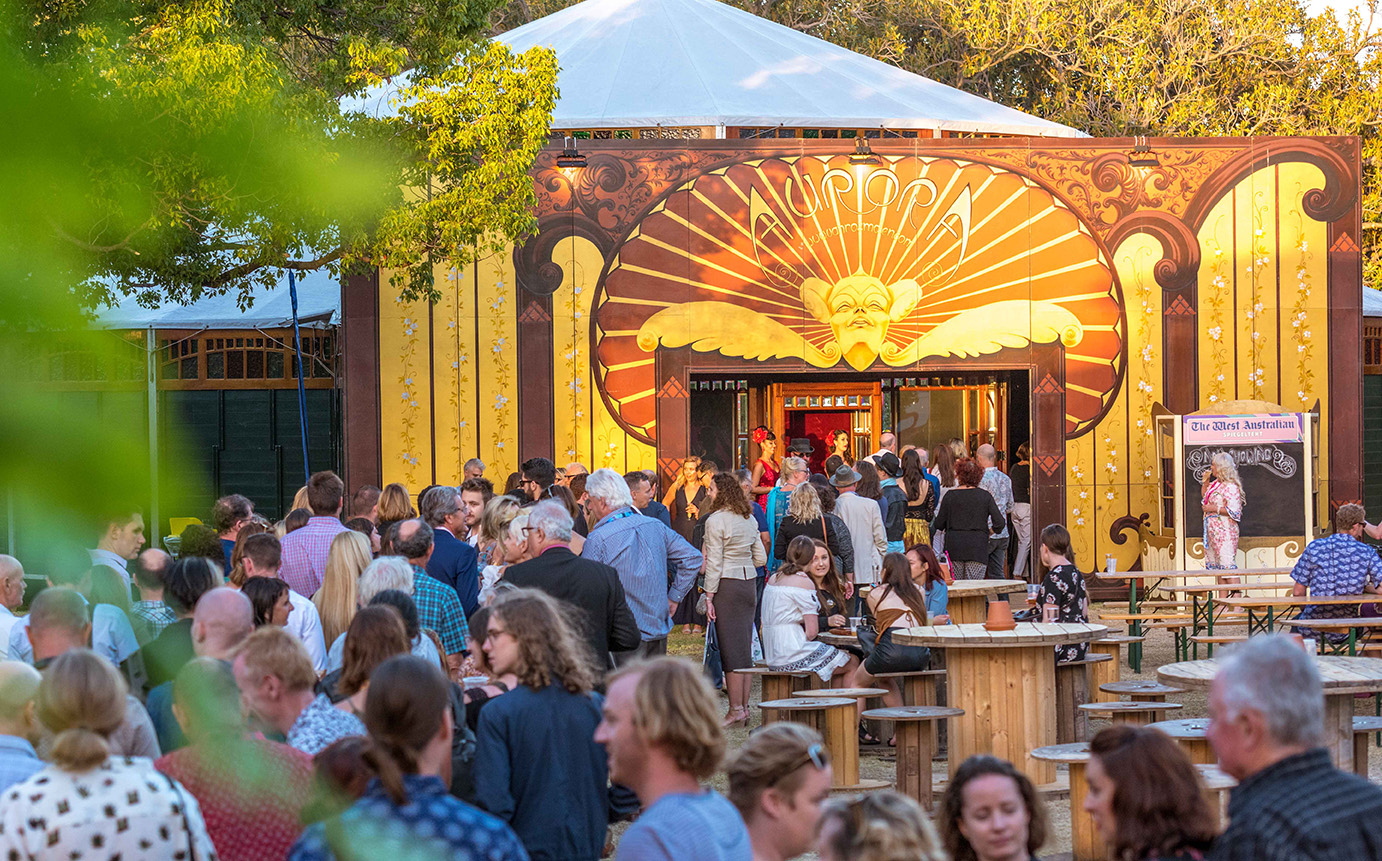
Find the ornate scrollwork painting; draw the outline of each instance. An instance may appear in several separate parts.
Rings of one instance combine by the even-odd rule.
[[[749,161],[710,171],[670,190],[634,225],[609,262],[595,309],[597,379],[619,418],[638,434],[655,437],[656,350],[673,348],[808,369],[916,368],[929,363],[1003,354],[1041,344],[1058,344],[1066,351],[1066,434],[1078,435],[1103,413],[1120,382],[1125,347],[1121,295],[1106,254],[1086,224],[1049,190],[1005,168],[955,158],[904,156],[883,158],[878,165],[851,165],[846,156],[804,157],[782,156]],[[1005,358],[1026,364],[1026,353]]]

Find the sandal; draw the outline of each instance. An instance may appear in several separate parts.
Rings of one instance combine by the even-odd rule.
[[[750,715],[747,707],[737,707],[729,710],[722,722],[722,728],[727,729],[737,726],[747,725]]]
[[[861,723],[858,728],[858,740],[860,745],[879,745],[880,741],[869,733]]]

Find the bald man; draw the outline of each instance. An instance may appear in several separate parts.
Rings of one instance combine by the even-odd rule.
[[[195,655],[229,662],[232,653],[253,631],[253,609],[250,600],[239,591],[228,587],[221,587],[206,593],[198,600],[193,614],[191,634]],[[187,745],[187,739],[173,712],[174,681],[167,681],[150,690],[147,702],[148,711],[162,751],[168,753]]]
[[[22,603],[24,591],[24,571],[21,563],[14,556],[0,555],[0,652],[5,651],[5,646],[9,641],[10,634],[18,619],[14,612]]]
[[[41,727],[36,716],[34,700],[41,680],[40,673],[22,661],[2,661],[0,665],[0,793],[27,779],[44,766],[35,751],[34,744],[38,741]]]
[[[998,508],[1007,519],[1016,503],[1010,478],[996,466],[997,456],[996,448],[989,444],[983,444],[976,450],[976,460],[986,470],[979,486],[991,493]],[[986,575],[986,579],[1003,579],[1006,565],[1009,534],[1006,524],[1003,530],[990,536],[989,543],[989,554]]]

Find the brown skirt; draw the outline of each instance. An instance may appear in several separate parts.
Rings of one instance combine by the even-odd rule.
[[[719,582],[719,589],[713,602],[717,618],[715,623],[716,633],[723,669],[726,674],[738,670],[752,668],[752,633],[754,622],[757,593],[755,581],[723,578]]]

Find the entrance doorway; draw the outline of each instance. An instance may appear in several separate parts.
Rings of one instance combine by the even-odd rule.
[[[904,386],[896,389],[896,408],[894,426],[901,446],[912,445],[929,451],[954,439],[962,440],[971,454],[982,444],[992,444],[999,452],[1006,451],[1008,411],[1008,388],[995,383],[986,384],[936,385]]]
[[[784,449],[794,439],[808,439],[812,450],[808,462],[812,473],[824,473],[824,461],[831,455],[831,441],[837,430],[845,430],[849,436],[849,453],[854,459],[875,451],[878,429],[881,425],[882,393],[880,381],[866,382],[806,383],[770,384],[768,395],[773,422]]]

